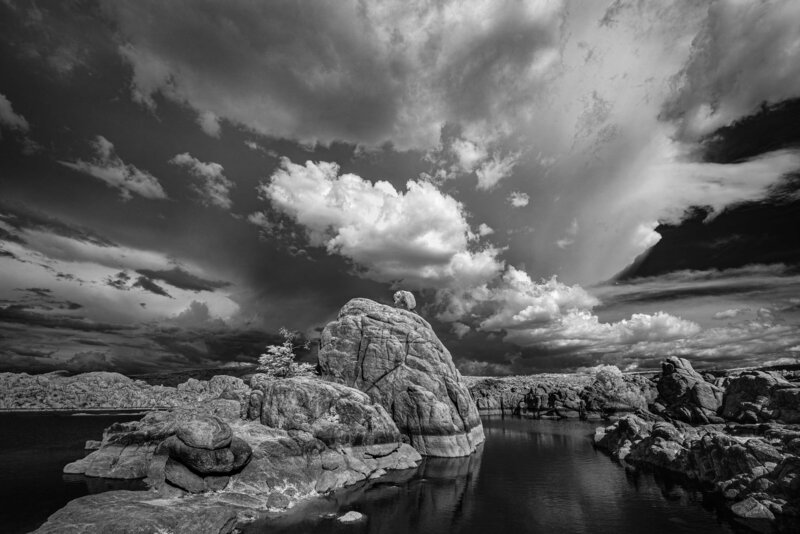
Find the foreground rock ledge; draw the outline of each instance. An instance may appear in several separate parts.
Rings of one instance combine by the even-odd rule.
[[[413,447],[426,456],[456,457],[470,455],[485,438],[477,408],[449,352],[439,340],[428,322],[412,311],[380,304],[371,300],[358,298],[350,301],[342,308],[337,319],[323,329],[319,357],[322,378],[362,390],[389,412],[401,433],[408,437]]]

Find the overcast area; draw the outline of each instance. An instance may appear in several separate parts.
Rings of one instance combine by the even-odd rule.
[[[480,375],[564,371],[610,362],[628,370],[653,368],[667,355],[686,356],[700,369],[796,362],[800,356],[800,67],[800,3],[792,1],[600,2],[233,1],[37,2],[2,0],[0,4],[0,234],[0,371],[107,370],[136,373],[254,361],[283,325],[313,339],[349,298],[365,297],[389,303],[396,288],[410,290],[463,373]]]

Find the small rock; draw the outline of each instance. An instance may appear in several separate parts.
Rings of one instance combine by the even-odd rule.
[[[340,522],[345,523],[350,523],[362,520],[365,516],[357,511],[350,511],[336,519]]]
[[[763,519],[774,520],[775,518],[773,513],[766,507],[754,498],[753,497],[749,497],[731,506],[731,511],[737,516],[748,519]]]
[[[416,307],[416,303],[415,298],[411,292],[403,290],[395,292],[393,297],[394,299],[395,306],[402,309],[410,310],[414,310]]]

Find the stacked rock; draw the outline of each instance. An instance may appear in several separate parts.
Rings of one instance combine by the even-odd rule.
[[[198,493],[224,489],[227,485],[231,475],[241,470],[251,458],[252,448],[243,440],[233,435],[230,426],[219,418],[211,416],[201,416],[182,423],[178,428],[176,434],[166,439],[159,447],[168,453],[164,474],[166,480],[173,485],[191,493]]]

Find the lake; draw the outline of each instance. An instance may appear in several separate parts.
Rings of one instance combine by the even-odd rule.
[[[707,534],[739,532],[735,525],[722,519],[701,494],[653,474],[632,474],[592,447],[590,436],[597,424],[577,421],[549,421],[497,416],[483,418],[487,440],[481,450],[467,459],[426,459],[417,469],[393,473],[376,482],[360,484],[306,504],[280,518],[264,519],[243,528],[244,534],[271,533],[341,532],[350,534],[453,533],[510,534],[519,532],[538,533],[606,533],[645,532],[649,534],[691,532]],[[11,534],[31,531],[69,500],[91,492],[142,487],[142,482],[108,481],[61,475],[63,465],[82,456],[85,439],[99,439],[103,428],[116,421],[137,419],[137,415],[0,414],[0,532]],[[366,519],[354,524],[340,524],[332,518],[352,509],[366,514]]]
[[[140,481],[113,481],[62,474],[63,465],[85,456],[84,446],[87,439],[100,439],[103,429],[117,421],[127,421],[139,419],[142,415],[130,414],[88,415],[75,415],[60,413],[0,413],[0,532],[7,534],[25,533],[37,528],[54,512],[73,499],[87,494],[114,489],[140,489],[146,486]]]

